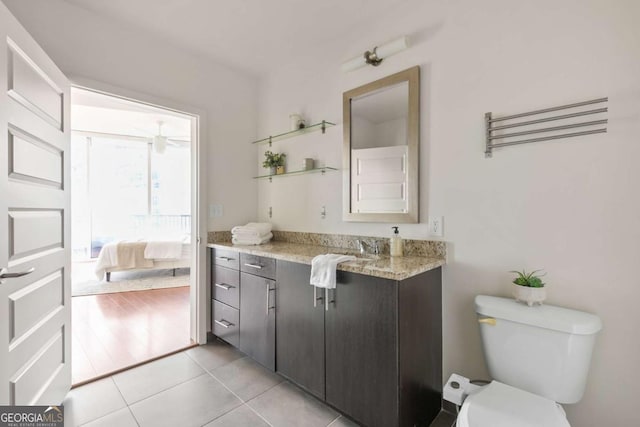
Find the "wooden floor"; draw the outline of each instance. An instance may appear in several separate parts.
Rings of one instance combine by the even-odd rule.
[[[72,380],[75,384],[167,354],[192,345],[189,335],[190,320],[189,299],[189,287],[183,287],[75,297],[72,298],[72,329],[73,333],[72,346]]]

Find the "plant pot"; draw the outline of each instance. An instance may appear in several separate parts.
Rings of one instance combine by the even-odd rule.
[[[538,288],[522,286],[512,283],[512,294],[516,301],[524,303],[531,307],[531,306],[536,305],[541,305],[546,298],[546,287],[540,287]]]
[[[285,169],[284,166],[277,166],[276,170],[276,174],[283,174],[285,173]]]
[[[277,170],[278,169],[274,166],[269,168],[270,172],[270,175],[275,175]]]

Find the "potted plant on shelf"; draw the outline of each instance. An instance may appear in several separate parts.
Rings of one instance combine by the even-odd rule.
[[[535,270],[529,273],[524,270],[522,272],[516,271],[510,271],[518,276],[513,281],[512,289],[513,295],[516,300],[517,301],[525,303],[529,306],[538,305],[542,305],[542,303],[546,298],[546,289],[544,288],[545,284],[540,278],[545,274],[536,274],[543,270]]]
[[[263,168],[270,168],[270,175],[279,174],[284,174],[284,165],[286,154],[284,153],[274,153],[270,151],[265,151],[265,159],[263,162]]]

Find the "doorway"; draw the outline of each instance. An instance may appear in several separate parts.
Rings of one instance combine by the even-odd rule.
[[[192,324],[197,265],[195,257],[197,215],[195,167],[196,159],[197,117],[170,109],[81,88],[71,88],[71,174],[72,332],[72,382],[76,385],[122,370],[194,345]]]

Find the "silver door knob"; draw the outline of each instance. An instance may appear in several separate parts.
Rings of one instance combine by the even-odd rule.
[[[0,279],[16,278],[24,276],[32,273],[36,270],[33,267],[28,270],[21,272],[9,273],[7,268],[4,268],[0,269]]]

